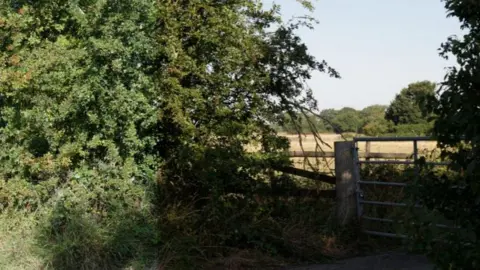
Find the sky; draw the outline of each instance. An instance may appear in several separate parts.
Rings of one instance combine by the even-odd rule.
[[[446,74],[445,68],[454,64],[453,60],[447,61],[438,55],[438,48],[449,36],[461,34],[459,21],[455,18],[446,18],[446,11],[441,0],[315,0],[315,11],[310,13],[294,0],[263,0],[265,7],[269,7],[274,3],[281,5],[281,13],[285,22],[293,16],[309,14],[320,22],[313,30],[301,29],[298,33],[304,41],[313,55],[319,60],[325,60],[340,73],[342,79],[334,79],[320,73],[314,73],[308,84],[313,90],[320,109],[350,107],[360,109],[373,104],[381,104],[388,105],[398,92],[412,82],[426,80],[441,82]]]

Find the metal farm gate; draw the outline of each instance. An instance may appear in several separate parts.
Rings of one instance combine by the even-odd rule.
[[[353,153],[354,163],[354,179],[356,179],[356,190],[357,216],[360,221],[365,221],[377,223],[388,223],[392,224],[398,222],[393,219],[364,215],[364,206],[369,205],[384,207],[407,207],[407,203],[387,201],[377,201],[364,195],[363,188],[373,185],[375,186],[406,187],[407,183],[397,182],[391,182],[381,181],[378,179],[362,179],[360,171],[363,164],[377,164],[381,165],[388,164],[397,164],[410,165],[414,166],[415,177],[419,177],[419,170],[418,163],[419,155],[418,142],[423,141],[436,141],[429,137],[364,137],[362,138],[358,137],[353,139],[355,145]],[[360,158],[359,149],[359,143],[369,144],[372,142],[411,142],[413,146],[413,152],[410,156],[410,159],[394,160],[395,159],[383,160],[377,159],[373,160],[369,159],[367,155],[362,155],[366,158]],[[389,232],[366,229],[362,226],[362,231],[367,234],[381,236],[402,238],[406,235],[400,235],[395,233]],[[448,165],[448,163],[438,162],[428,162],[429,165]]]

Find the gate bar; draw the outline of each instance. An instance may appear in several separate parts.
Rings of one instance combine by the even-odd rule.
[[[365,216],[361,218],[364,220],[375,221],[383,222],[392,223],[396,222],[392,219],[388,219],[380,218]]]
[[[394,238],[406,238],[406,236],[402,234],[398,235],[400,234],[389,233],[373,231],[365,230],[363,232],[367,234],[379,236],[384,236]]]
[[[372,201],[360,200],[360,203],[363,204],[376,205],[389,206],[393,206],[406,207],[407,205],[406,203],[402,203],[388,202]]]
[[[377,160],[373,161],[369,160],[359,160],[358,163],[361,164],[400,164],[411,165],[416,164],[412,161],[394,160]]]
[[[369,141],[376,142],[380,142],[399,141],[433,141],[437,140],[431,137],[355,137],[354,140],[357,141],[367,142]]]
[[[392,219],[379,218],[373,217],[366,216],[362,217],[363,220],[376,221],[390,223],[400,223],[398,224],[404,223],[400,221],[396,221]],[[462,227],[458,226],[451,226],[443,224],[431,224],[431,225],[439,228],[452,229],[459,229]]]
[[[372,161],[368,160],[360,160],[359,159],[358,164],[389,164],[410,165],[414,165],[416,164],[415,161],[394,160],[378,160]],[[448,162],[425,162],[426,165],[436,165],[440,166],[443,165],[447,166],[451,164]]]
[[[374,201],[372,201],[360,200],[359,203],[362,204],[376,205],[387,206],[393,206],[406,207],[409,206],[405,203],[386,202]],[[417,208],[421,208],[423,206],[419,204],[417,204],[413,207]]]
[[[367,181],[359,180],[358,183],[360,184],[377,185],[393,186],[397,186],[404,187],[408,185],[405,183],[395,182],[391,182],[373,181]]]

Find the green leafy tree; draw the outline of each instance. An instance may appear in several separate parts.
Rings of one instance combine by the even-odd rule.
[[[462,37],[450,37],[441,47],[441,55],[446,58],[452,55],[456,57],[458,67],[451,67],[442,84],[437,105],[434,111],[438,117],[435,123],[434,131],[445,158],[452,161],[450,172],[439,176],[430,174],[420,179],[420,185],[414,199],[423,201],[430,213],[438,213],[444,218],[443,222],[459,229],[435,230],[434,226],[428,226],[432,220],[421,220],[420,224],[426,224],[416,228],[416,244],[432,258],[441,269],[479,269],[480,247],[478,237],[480,230],[480,137],[479,133],[480,99],[479,93],[480,85],[479,77],[480,73],[480,6],[479,1],[455,0],[443,0],[449,16],[458,18],[465,33]]]
[[[406,88],[402,89],[400,93],[396,95],[395,99],[390,104],[385,113],[385,119],[396,124],[418,124],[428,122],[429,118],[428,103],[434,96],[436,87],[435,83],[427,81],[422,81],[409,84]]]
[[[342,133],[345,132],[358,132],[361,128],[363,124],[360,116],[358,111],[352,108],[346,107],[338,111],[335,116],[332,120],[332,122]]]
[[[384,119],[387,106],[381,105],[371,105],[361,110],[360,114],[362,118],[362,119],[365,123],[377,121],[381,119]]]
[[[280,132],[285,132],[291,134],[296,134],[299,132],[303,133],[320,132],[326,132],[328,131],[324,122],[322,119],[310,113],[302,114],[295,119],[292,119],[288,113],[285,114],[285,120],[282,124],[273,128]]]
[[[381,120],[376,120],[369,122],[366,123],[362,128],[362,133],[368,136],[378,136],[389,133],[390,128],[389,124],[386,120],[382,119],[379,119]]]
[[[267,11],[256,0],[224,1],[220,6],[217,0],[194,1],[106,0],[71,1],[67,0],[38,1],[22,0],[0,1],[0,143],[0,174],[2,185],[20,184],[22,191],[0,189],[6,199],[16,193],[15,200],[5,200],[3,207],[36,209],[44,205],[62,209],[59,214],[52,213],[53,238],[46,242],[54,249],[67,246],[57,242],[70,213],[83,212],[89,223],[103,226],[115,220],[116,211],[136,211],[135,205],[148,204],[142,194],[155,192],[156,203],[201,200],[195,203],[196,210],[204,217],[195,229],[216,236],[207,244],[211,246],[251,244],[261,241],[250,237],[248,225],[260,215],[258,206],[252,198],[255,189],[263,186],[270,175],[266,169],[273,163],[289,164],[283,151],[289,144],[277,135],[269,123],[285,121],[286,114],[295,120],[295,113],[315,112],[317,107],[311,91],[305,84],[314,70],[338,77],[337,72],[308,53],[307,47],[296,33],[299,27],[311,27],[314,21],[309,18],[283,23],[278,14],[278,5]],[[263,147],[260,153],[251,154],[245,150],[252,143],[261,143]],[[76,245],[65,254],[80,254],[87,249],[78,250]],[[65,262],[89,262],[70,258],[65,258]],[[81,199],[67,194],[83,194]],[[115,235],[107,235],[102,239],[113,239]],[[308,1],[300,1],[307,7],[311,7]],[[229,196],[241,192],[243,196]]]
[[[371,105],[371,106],[364,108],[360,113],[363,122],[363,126],[361,132],[368,136],[377,136],[388,133],[390,127],[389,123],[385,118],[385,112],[388,106],[380,105]]]
[[[394,125],[391,123],[389,123],[389,128],[388,133],[392,133],[396,135],[397,136],[431,136],[432,134],[433,122],[427,122],[429,123],[412,124],[408,124]]]
[[[154,159],[180,154],[197,145],[214,146],[220,142],[217,138],[225,138],[224,147],[233,147],[257,139],[256,135],[272,132],[267,126],[266,118],[275,116],[284,117],[284,112],[300,108],[315,109],[315,103],[310,90],[302,84],[313,70],[325,71],[336,77],[336,72],[307,53],[306,47],[293,32],[307,22],[302,21],[286,25],[280,24],[276,15],[277,5],[270,11],[264,11],[256,1],[229,2],[220,9],[213,0],[201,3],[169,1],[156,4],[150,1],[88,1],[76,2],[57,0],[53,1],[2,1],[1,42],[2,76],[0,82],[3,105],[2,120],[7,124],[2,131],[3,145],[8,151],[2,154],[23,153],[15,165],[6,162],[2,166],[15,166],[2,171],[7,179],[15,176],[31,178],[35,174],[39,181],[49,178],[51,174],[33,173],[29,165],[47,156],[62,166],[54,168],[58,176],[85,163],[95,166],[102,161],[121,167],[124,162],[142,164],[149,154]],[[269,31],[269,24],[278,24],[277,30]]]
[[[332,121],[336,115],[337,115],[338,111],[334,109],[325,109],[320,112],[321,117],[329,121]]]
[[[380,105],[372,105],[360,111],[346,107],[339,110],[333,109],[327,109],[323,110],[318,114],[309,113],[305,114],[297,113],[297,121],[293,121],[287,113],[286,116],[287,121],[281,126],[275,127],[280,131],[284,131],[289,133],[306,132],[312,132],[312,128],[318,132],[333,132],[337,133],[350,132],[364,132],[364,127],[368,125],[367,129],[369,133],[366,135],[374,135],[376,136],[388,132],[389,128],[389,124],[384,118],[386,106]]]
[[[333,123],[334,118],[335,118],[338,113],[338,111],[334,109],[324,109],[319,114],[324,121],[328,123],[327,124],[326,129],[331,132],[339,133],[340,131],[338,126]]]

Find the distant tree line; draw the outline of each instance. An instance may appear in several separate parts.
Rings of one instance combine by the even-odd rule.
[[[388,106],[384,105],[372,105],[360,110],[348,107],[340,109],[326,109],[322,111],[317,115],[309,113],[299,113],[296,115],[288,115],[285,122],[277,125],[276,128],[278,132],[296,133],[300,131],[308,133],[314,130],[319,133],[354,133],[363,134],[369,136],[394,135],[428,135],[431,133],[435,116],[431,111],[430,106],[435,100],[435,92],[436,84],[429,81],[421,81],[412,83],[400,91]],[[293,117],[300,121],[292,121]]]

